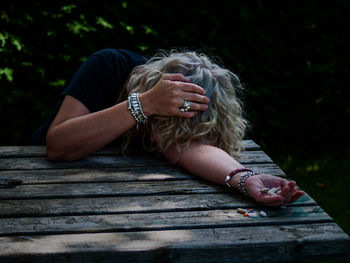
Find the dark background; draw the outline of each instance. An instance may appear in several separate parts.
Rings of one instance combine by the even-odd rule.
[[[345,218],[350,216],[348,187],[350,182],[349,168],[349,129],[350,117],[349,90],[349,31],[350,1],[343,0],[321,1],[312,0],[296,1],[260,1],[256,0],[234,1],[163,1],[159,3],[148,1],[43,1],[2,1],[0,8],[0,145],[25,145],[30,135],[49,115],[57,99],[57,95],[65,86],[83,61],[96,50],[109,47],[129,49],[150,57],[157,49],[184,48],[197,50],[218,57],[226,67],[239,75],[245,87],[244,98],[247,116],[251,124],[247,137],[256,141],[287,173],[292,178],[319,200],[348,232],[350,227]]]
[[[221,1],[216,4],[211,1],[197,1],[191,6],[189,1],[153,4],[147,1],[91,1],[43,1],[9,1],[1,6],[0,56],[0,99],[1,124],[0,145],[25,145],[32,131],[46,119],[57,98],[57,94],[62,90],[84,59],[98,49],[109,47],[130,49],[145,55],[152,55],[157,49],[186,48],[197,50],[219,57],[225,66],[239,75],[246,88],[245,96],[247,116],[252,126],[247,135],[271,151],[308,156],[318,156],[331,153],[344,154],[347,150],[350,105],[348,101],[349,77],[349,42],[345,27],[349,20],[349,1]]]

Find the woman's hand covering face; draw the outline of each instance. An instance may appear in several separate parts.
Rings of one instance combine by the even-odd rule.
[[[193,117],[200,111],[204,111],[208,109],[209,98],[205,97],[205,90],[199,86],[190,82],[190,80],[181,74],[164,74],[160,80],[148,91],[140,95],[140,100],[144,111],[147,116],[152,115],[189,117]],[[184,101],[190,101],[190,110],[186,112],[179,111],[184,104]]]

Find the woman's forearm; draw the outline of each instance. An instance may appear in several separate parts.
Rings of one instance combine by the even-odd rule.
[[[80,159],[85,157],[111,142],[120,136],[125,132],[134,126],[136,122],[128,110],[126,101],[123,102],[112,107],[101,111],[84,115],[69,119],[50,128],[46,138],[48,158],[52,160],[66,160],[70,161]]]
[[[225,184],[225,177],[231,172],[236,169],[243,168],[245,167],[239,163],[224,151],[216,147],[209,145],[203,144],[196,142],[192,142],[189,148],[183,149],[178,156],[175,146],[171,146],[164,154],[171,162],[177,161],[177,163],[191,173],[204,179],[216,184]],[[239,178],[237,173],[237,176],[235,176],[230,180],[230,184],[235,187],[237,186]]]
[[[244,168],[243,166],[231,157],[224,151],[218,148],[208,145],[206,145],[195,142],[188,148],[182,150],[178,159],[176,147],[170,146],[164,154],[171,162],[176,162],[191,173],[209,181],[221,185],[225,184],[225,177],[234,170]],[[276,207],[288,203],[294,202],[306,193],[297,189],[295,181],[288,181],[282,178],[263,173],[258,176],[251,176],[247,178],[244,183],[244,187],[247,195],[263,205]],[[229,182],[230,186],[237,189],[242,177],[240,173],[236,173]],[[262,189],[271,187],[280,188],[280,193],[273,195],[261,192]]]

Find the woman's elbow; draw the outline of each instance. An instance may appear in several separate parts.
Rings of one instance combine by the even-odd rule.
[[[53,161],[59,161],[63,159],[62,154],[61,154],[57,151],[55,150],[51,147],[47,145],[46,148],[46,155],[48,159],[48,160]]]
[[[76,154],[72,154],[66,151],[61,150],[57,150],[50,148],[52,147],[47,146],[46,149],[46,153],[48,160],[53,161],[76,161],[82,159],[84,158]]]
[[[80,157],[76,155],[78,154],[75,153],[72,153],[67,149],[63,147],[63,146],[59,144],[61,143],[53,142],[47,139],[46,142],[46,155],[49,161],[75,161],[83,158]]]
[[[47,144],[46,147],[46,153],[48,160],[53,161],[65,161],[65,156],[64,152],[60,151],[61,150],[56,149],[49,144]]]
[[[47,158],[51,161],[59,161],[63,159],[62,150],[61,152],[59,148],[57,142],[56,143],[53,137],[52,139],[52,135],[50,131],[51,130],[49,130],[46,137],[46,154]]]

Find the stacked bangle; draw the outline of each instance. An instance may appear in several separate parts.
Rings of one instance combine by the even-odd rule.
[[[248,195],[245,187],[245,182],[247,179],[248,178],[255,175],[262,174],[259,172],[248,172],[246,173],[242,175],[241,174],[241,178],[238,184],[238,188],[240,192],[247,196]]]
[[[230,188],[231,186],[229,183],[229,182],[235,174],[242,172],[247,172],[242,174],[238,184],[238,190],[245,195],[247,195],[247,192],[245,186],[245,182],[247,179],[248,178],[255,175],[261,174],[261,172],[254,172],[250,169],[242,168],[244,169],[237,169],[233,171],[228,175],[226,176],[225,180],[226,186],[227,184]]]
[[[139,93],[131,93],[128,97],[128,110],[129,110],[136,121],[137,123],[137,130],[139,124],[142,123],[144,124],[147,123],[148,118],[147,117],[144,113],[139,99]]]
[[[242,172],[249,172],[253,173],[254,172],[250,169],[242,168],[241,169],[237,169],[233,171],[228,175],[225,178],[225,182],[228,187],[232,187],[231,186],[229,183],[229,182],[235,174]]]

